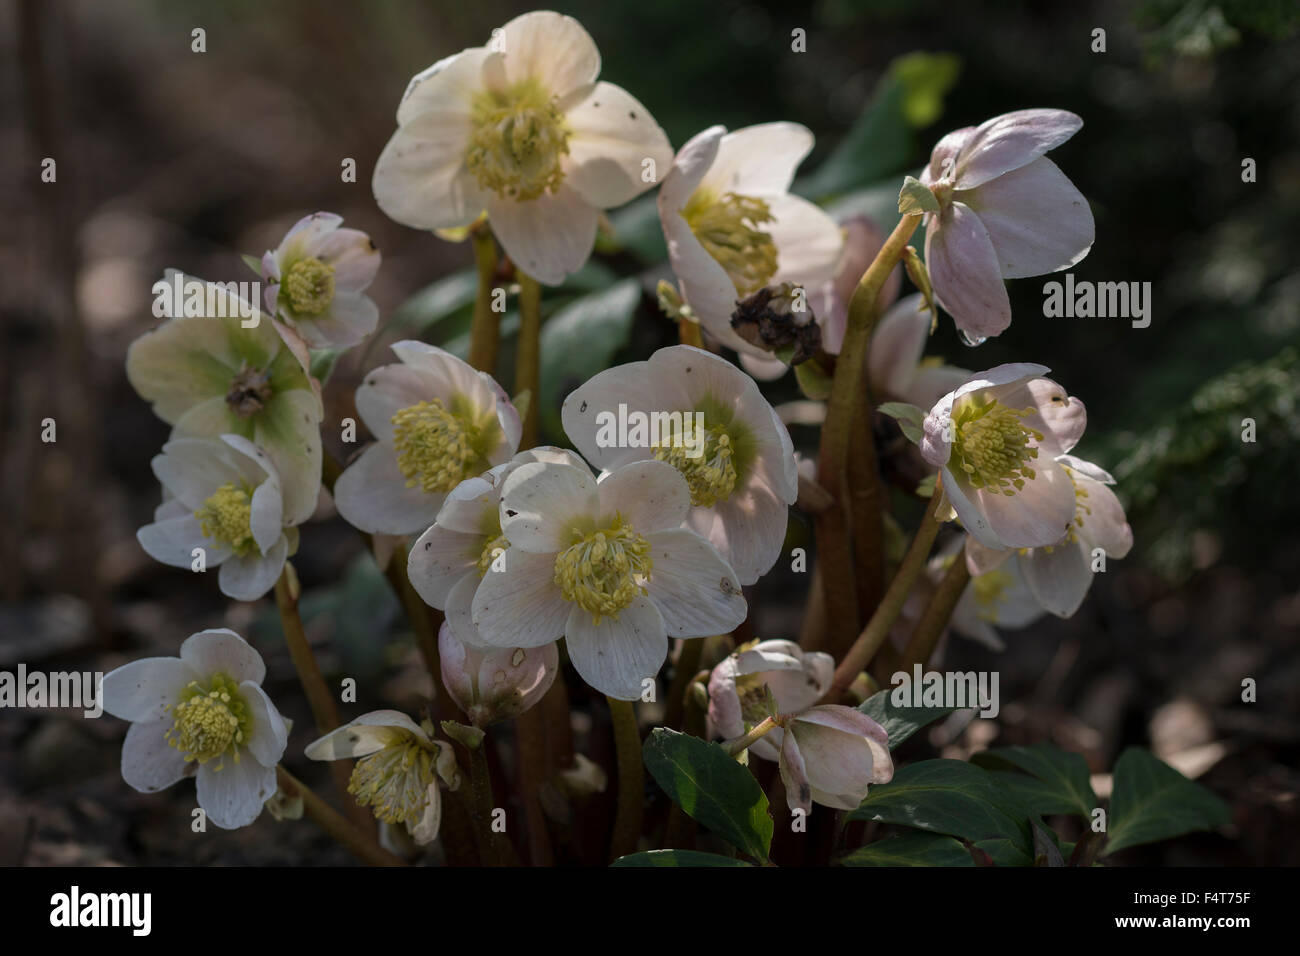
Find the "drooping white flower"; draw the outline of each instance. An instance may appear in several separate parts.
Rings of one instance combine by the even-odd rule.
[[[521,431],[519,415],[499,385],[486,373],[477,371],[452,354],[418,341],[404,340],[391,345],[401,362],[380,367],[367,374],[356,394],[357,411],[376,440],[339,476],[333,491],[339,513],[354,526],[367,532],[400,535],[418,533],[431,526],[448,493],[463,481],[507,460],[518,447]]]
[[[872,337],[868,359],[869,380],[878,401],[890,400],[907,402],[928,409],[945,394],[957,388],[972,377],[973,372],[923,358],[932,322],[931,314],[924,309],[924,297],[919,293],[900,300],[879,319]]]
[[[697,637],[728,632],[745,620],[746,606],[736,574],[707,540],[681,526],[690,508],[690,490],[681,475],[669,465],[654,460],[633,462],[608,473],[598,484],[587,471],[570,465],[539,462],[520,465],[502,484],[500,526],[510,545],[502,558],[503,570],[486,573],[474,596],[472,614],[482,640],[491,647],[538,647],[565,636],[570,660],[587,683],[611,697],[631,701],[641,696],[645,680],[654,678],[667,656],[669,637]]]
[[[203,568],[220,566],[219,585],[222,593],[236,600],[254,601],[273,587],[290,553],[297,548],[297,527],[286,527],[280,480],[265,451],[239,435],[224,435],[219,439],[174,439],[152,460],[152,468],[169,496],[155,512],[155,522],[138,530],[137,537],[144,550],[158,561],[175,567],[194,568],[196,549],[202,549]]]
[[[382,710],[366,714],[316,740],[306,748],[305,756],[316,761],[359,758],[353,770],[348,790],[362,806],[368,806],[381,823],[404,826],[418,844],[427,844],[437,837],[441,819],[441,801],[439,780],[454,791],[460,785],[460,774],[451,745],[434,738],[431,725],[420,726],[400,711]]]
[[[1071,455],[1061,455],[1056,459],[1071,481],[1075,500],[1075,513],[1067,531],[1054,544],[1026,549],[1018,552],[992,550],[971,542],[967,547],[967,563],[973,573],[983,577],[1014,564],[1016,575],[1023,579],[1026,590],[1042,608],[1059,617],[1068,618],[1076,612],[1091,586],[1096,557],[1122,559],[1131,549],[1133,536],[1122,506],[1109,486],[1115,480],[1097,465]]]
[[[813,134],[800,124],[780,122],[747,127],[730,133],[722,126],[711,127],[693,137],[678,153],[659,191],[658,206],[671,264],[683,296],[701,325],[719,342],[740,353],[771,361],[771,354],[747,342],[732,329],[731,318],[738,299],[770,285],[793,281],[812,295],[835,276],[844,240],[836,223],[816,205],[789,192],[796,168],[813,147]]]
[[[620,87],[597,79],[601,58],[591,38],[577,21],[548,10],[521,14],[495,32],[493,42],[445,58],[412,79],[397,110],[398,129],[377,161],[373,183],[376,200],[388,217],[411,227],[431,230],[469,225],[485,210],[493,230],[508,255],[525,273],[551,286],[584,264],[593,249],[599,210],[620,206],[654,185],[672,156],[668,139],[644,106]]]
[[[440,629],[438,642],[443,685],[474,726],[481,727],[516,717],[534,706],[551,687],[559,668],[558,648],[556,642],[533,648],[496,648],[486,651],[475,649],[457,639],[445,621]]]
[[[792,444],[786,429],[751,378],[724,359],[700,349],[679,345],[658,350],[650,359],[604,370],[573,391],[563,403],[562,420],[567,435],[588,461],[601,468],[614,468],[635,461],[654,458],[670,463],[687,479],[693,507],[687,519],[688,526],[709,540],[735,570],[742,584],[753,584],[775,564],[784,541],[789,507],[797,498],[798,484]],[[653,448],[649,423],[656,422],[660,445]],[[640,436],[633,431],[634,422],[648,423]],[[624,418],[631,424],[620,437],[618,423]]]
[[[1067,141],[1083,124],[1074,113],[1051,109],[1028,109],[997,116],[976,127],[968,127],[948,133],[936,145],[920,179],[938,199],[939,213],[926,213],[926,261],[936,297],[970,342],[1000,334],[1011,322],[1011,311],[1003,279],[1031,277],[1066,269],[1085,257],[1094,240],[1094,221],[1086,199],[1045,153]]]
[[[349,347],[360,342],[377,327],[379,315],[377,305],[363,293],[375,277],[382,257],[368,235],[360,230],[340,228],[342,217],[332,213],[318,212],[303,218],[287,233],[275,250],[266,252],[261,260],[265,305],[272,314],[277,314],[313,348]]]
[[[840,705],[819,705],[799,713],[766,736],[780,735],[778,741],[780,747],[779,770],[786,792],[788,808],[809,813],[813,802],[840,810],[855,810],[865,798],[871,785],[886,783],[892,779],[893,769],[886,731],[874,720],[856,709]]]
[[[288,742],[288,726],[260,686],[265,677],[265,665],[259,653],[231,630],[215,629],[192,634],[181,646],[180,656],[137,659],[103,676],[102,701],[106,712],[131,722],[122,751],[122,774],[129,786],[146,793],[164,789],[186,776],[196,776],[198,804],[216,826],[231,830],[251,824],[277,789],[275,768]]]
[[[169,269],[166,283],[195,282],[198,311],[185,308],[190,303],[161,298],[168,319],[133,342],[127,352],[126,375],[134,388],[172,428],[172,437],[212,437],[238,433],[266,451],[281,482],[285,524],[296,525],[308,519],[316,508],[321,478],[321,422],[323,414],[319,385],[309,374],[309,354],[296,336],[282,336],[276,322],[239,297],[233,285],[192,280]]]
[[[498,465],[481,475],[465,480],[449,492],[435,520],[412,546],[407,565],[408,576],[414,588],[428,605],[444,611],[453,636],[460,642],[481,650],[484,646],[472,619],[472,602],[479,583],[496,562],[498,566],[509,543],[501,532],[499,503],[502,484],[515,467],[529,462],[546,461],[569,464],[583,470],[588,468],[581,458],[566,450],[545,446],[519,452],[507,463]]]
[[[950,624],[953,631],[995,650],[1003,650],[1006,646],[997,628],[1020,629],[1044,616],[1045,609],[1029,589],[1017,561],[1004,561],[1005,557],[1015,553],[1009,551],[991,552],[968,535],[966,539],[965,556],[955,555],[954,560],[965,560],[973,575],[953,609]],[[1003,559],[981,565],[971,557],[977,554],[1002,555]]]
[[[708,736],[740,737],[773,713],[790,714],[805,710],[816,704],[830,687],[835,665],[833,656],[822,652],[806,652],[796,643],[786,640],[769,640],[744,645],[715,666],[709,677]],[[755,755],[774,761],[779,758],[779,737],[768,734],[753,743],[748,750]]]
[[[939,400],[924,418],[920,449],[927,462],[941,469],[942,489],[968,532],[989,548],[1037,547],[1058,542],[1075,518],[1075,497],[1069,476],[1055,460],[1075,445],[1087,425],[1084,404],[1043,375],[1050,370],[1040,365],[1014,363],[981,372]]]

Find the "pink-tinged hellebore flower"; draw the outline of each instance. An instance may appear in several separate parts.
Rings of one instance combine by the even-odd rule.
[[[977,342],[1005,331],[1012,318],[1003,279],[1037,276],[1068,268],[1084,258],[1094,241],[1094,221],[1086,199],[1057,166],[1043,155],[1068,140],[1083,124],[1073,112],[1049,109],[1027,109],[998,116],[980,125],[947,133],[935,147],[921,178],[938,200],[939,212],[926,214],[925,255],[934,293],[969,342]]]
[[[448,493],[463,481],[511,458],[520,442],[521,426],[519,415],[500,386],[486,372],[480,372],[452,354],[421,342],[406,339],[391,345],[401,362],[381,367],[367,374],[356,394],[357,411],[376,440],[339,476],[333,491],[339,513],[352,525],[366,532],[402,535],[421,532],[432,524]]]
[[[816,205],[789,192],[796,168],[813,147],[813,133],[799,124],[780,122],[753,126],[728,133],[723,126],[714,126],[694,136],[678,153],[659,191],[658,207],[673,272],[679,280],[682,295],[703,328],[724,345],[740,353],[770,361],[772,354],[743,340],[730,325],[737,300],[767,286],[792,282],[812,293],[834,277],[844,240],[836,223]]]
[[[172,426],[172,438],[241,435],[261,447],[272,461],[282,486],[285,523],[296,526],[309,518],[317,506],[321,481],[321,422],[323,415],[319,384],[309,375],[309,355],[301,340],[258,311],[257,303],[244,301],[235,290],[235,283],[208,283],[170,270],[161,286],[189,288],[181,301],[164,294],[155,305],[167,320],[134,341],[127,352],[126,373],[134,389],[153,406],[154,413]]]
[[[426,844],[436,839],[441,819],[440,779],[449,789],[456,790],[461,781],[452,746],[434,738],[431,724],[418,725],[400,711],[382,710],[366,714],[316,740],[306,748],[305,755],[310,759],[322,761],[359,758],[353,770],[348,790],[362,806],[369,806],[377,819],[388,825],[403,825],[418,844]]]
[[[871,785],[886,783],[892,779],[893,769],[886,730],[870,717],[853,708],[840,705],[820,705],[797,714],[767,736],[780,735],[779,771],[784,785],[789,809],[810,813],[812,802],[842,810],[855,810],[865,798]]]
[[[769,640],[744,645],[717,665],[710,675],[708,686],[709,699],[708,722],[709,736],[740,737],[773,713],[795,713],[814,706],[830,686],[835,664],[831,655],[821,652],[806,652],[796,643],[786,640]],[[779,737],[773,738],[774,731],[754,742],[749,749],[754,755],[775,761],[779,756]]]
[[[288,726],[260,686],[267,672],[260,654],[231,630],[215,629],[192,634],[181,646],[179,657],[144,658],[125,665],[103,676],[102,701],[106,712],[131,722],[123,747],[121,771],[127,784],[146,794],[169,787],[186,776],[196,776],[198,802],[209,820],[225,830],[251,825],[277,789],[275,767],[282,756],[288,740]]]
[[[407,565],[408,576],[414,588],[426,603],[445,612],[446,620],[455,639],[479,650],[485,647],[472,620],[472,602],[480,581],[496,565],[500,569],[502,556],[509,545],[501,531],[499,510],[501,486],[513,469],[528,462],[547,461],[571,465],[585,471],[590,471],[580,457],[567,450],[544,446],[520,452],[507,463],[496,466],[483,474],[463,481],[448,494],[434,522],[412,546]]]
[[[1017,562],[994,563],[977,572],[973,566],[972,555],[978,553],[1008,555],[1015,553],[1010,551],[994,552],[987,550],[973,538],[967,537],[965,556],[957,555],[954,560],[965,560],[972,571],[972,578],[955,605],[950,623],[952,630],[993,650],[1000,651],[1006,647],[997,628],[1020,629],[1042,617],[1046,611],[1030,590]]]
[[[497,31],[488,46],[467,49],[434,64],[411,80],[397,111],[398,128],[377,162],[372,184],[378,205],[391,219],[412,227],[432,230],[467,226],[485,210],[495,235],[519,269],[546,285],[555,285],[582,266],[592,252],[599,211],[623,205],[652,186],[671,159],[671,145],[644,105],[618,86],[597,79],[601,58],[590,36],[575,19],[545,10],[519,15]]]
[[[538,648],[498,648],[487,651],[477,650],[459,641],[444,621],[439,634],[439,650],[443,683],[451,697],[477,728],[519,716],[537,703],[554,682],[559,666],[557,643],[551,643]]]
[[[988,548],[1028,548],[1056,543],[1071,528],[1075,515],[1075,496],[1069,475],[1055,459],[1075,446],[1087,423],[1084,404],[1043,375],[1050,370],[1040,365],[1019,363],[1002,365],[980,373],[939,400],[924,419],[919,447],[925,460],[941,470],[942,489],[967,531]]]
[[[669,637],[696,637],[729,632],[746,618],[746,604],[735,573],[707,540],[681,526],[690,508],[690,489],[672,466],[652,460],[634,462],[608,473],[598,484],[586,469],[540,461],[519,466],[502,484],[501,529],[510,545],[501,558],[502,571],[490,570],[481,581],[473,598],[473,619],[485,644],[499,648],[540,647],[564,635],[571,662],[589,685],[611,697],[633,701],[642,695],[645,681],[653,679],[667,656]]]
[[[222,593],[236,600],[254,601],[273,587],[288,557],[297,548],[298,528],[286,526],[279,478],[265,451],[246,439],[234,434],[215,439],[176,439],[167,443],[151,465],[168,496],[155,513],[155,522],[138,530],[137,537],[144,550],[158,561],[175,567],[195,568],[196,548],[202,551],[202,568],[221,566],[219,586]]]
[[[686,525],[709,540],[733,568],[744,586],[755,583],[776,562],[785,538],[789,506],[797,499],[798,485],[792,444],[787,430],[752,379],[723,358],[693,347],[680,345],[660,349],[646,361],[631,363],[602,371],[569,394],[562,407],[562,421],[567,435],[588,461],[601,468],[614,468],[637,460],[657,459],[673,465],[687,481],[692,506]]]
[[[363,293],[375,277],[382,257],[366,232],[340,227],[343,218],[333,213],[318,212],[303,218],[287,233],[275,250],[266,252],[261,260],[265,305],[272,314],[276,314],[313,348],[347,348],[360,342],[377,327],[379,312],[374,302]]]
[[[876,401],[902,401],[928,409],[943,396],[971,378],[973,372],[922,358],[931,329],[932,315],[924,309],[924,297],[919,293],[900,300],[880,318],[873,335],[868,358],[869,379]]]
[[[1099,466],[1071,455],[1061,455],[1056,459],[1072,483],[1075,500],[1075,513],[1066,533],[1055,544],[1018,551],[995,551],[970,543],[967,548],[967,563],[973,573],[983,576],[1014,564],[1016,574],[1022,578],[1027,590],[1042,608],[1059,617],[1068,618],[1077,611],[1089,589],[1098,560],[1121,559],[1127,555],[1132,546],[1133,536],[1122,506],[1111,489],[1114,479]]]

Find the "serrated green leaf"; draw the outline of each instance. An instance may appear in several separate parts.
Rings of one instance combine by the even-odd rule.
[[[959,841],[949,836],[917,830],[904,832],[860,848],[836,860],[839,865],[854,867],[901,866],[975,866],[969,850]]]
[[[739,764],[718,745],[692,736],[663,728],[655,728],[643,748],[645,765],[660,786],[678,806],[691,817],[756,860],[766,860],[773,831],[773,822],[768,810],[767,798],[750,772]]]
[[[1114,768],[1114,787],[1109,814],[1108,839],[1103,855],[1110,854],[1125,848],[1172,838],[1193,831],[1213,829],[1230,823],[1231,815],[1226,803],[1204,787],[1192,781],[1145,750],[1136,747],[1125,749]]]
[[[892,751],[921,728],[952,713],[955,708],[944,708],[897,706],[892,703],[891,698],[894,688],[879,691],[857,708],[881,725],[887,732],[889,739],[889,747]]]
[[[750,867],[751,863],[718,854],[676,849],[660,849],[631,854],[620,857],[610,865],[614,867]]]

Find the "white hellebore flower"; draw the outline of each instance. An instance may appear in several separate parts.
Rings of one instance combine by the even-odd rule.
[[[1088,591],[1098,560],[1121,559],[1127,555],[1132,546],[1133,536],[1122,506],[1110,486],[1115,480],[1097,465],[1070,455],[1061,455],[1056,459],[1072,483],[1075,501],[1075,513],[1066,533],[1054,544],[1018,551],[995,551],[970,543],[967,548],[967,561],[972,573],[984,577],[1015,564],[1015,574],[1023,579],[1027,591],[1042,608],[1059,617],[1068,618],[1077,611]]]
[[[780,754],[779,767],[790,810],[800,809],[807,815],[813,802],[840,810],[855,810],[865,798],[870,786],[889,782],[893,775],[892,759],[889,752],[887,732],[874,720],[856,709],[840,705],[819,705],[798,714],[766,736],[779,735]]]
[[[210,821],[226,830],[250,825],[277,789],[275,768],[288,742],[288,726],[260,686],[267,672],[261,656],[236,633],[222,628],[195,633],[182,644],[179,657],[147,658],[131,662],[105,675],[102,682],[103,708],[112,715],[131,722],[122,750],[122,774],[129,786],[146,793],[164,789],[188,775],[196,775],[198,803]]]
[[[266,452],[241,436],[228,434],[216,439],[181,438],[169,441],[152,461],[153,470],[169,496],[155,512],[155,522],[138,530],[137,537],[144,550],[156,560],[175,567],[196,568],[196,561],[202,558],[202,570],[220,565],[219,586],[223,594],[236,600],[254,601],[273,587],[289,554],[297,548],[297,527],[287,527],[279,477]]]
[[[474,595],[482,578],[494,568],[500,570],[504,565],[502,558],[509,543],[501,532],[499,507],[502,483],[515,468],[528,462],[545,461],[568,464],[583,470],[589,470],[581,458],[569,451],[548,446],[543,446],[520,452],[507,463],[496,466],[483,474],[463,481],[449,492],[434,521],[411,548],[407,568],[411,584],[427,604],[444,611],[453,636],[464,644],[481,649],[485,646],[473,622],[471,611]]]
[[[971,371],[923,358],[932,323],[932,316],[924,307],[924,297],[918,293],[900,300],[880,318],[873,333],[868,360],[869,379],[877,400],[898,400],[926,408],[930,407],[941,397],[971,378]]]
[[[485,574],[473,598],[473,619],[485,644],[495,647],[538,647],[565,636],[570,660],[586,682],[608,696],[628,701],[641,697],[644,681],[654,678],[667,656],[669,636],[687,638],[728,632],[745,620],[746,606],[736,574],[706,539],[681,526],[690,508],[690,489],[675,468],[658,461],[637,461],[613,471],[597,483],[585,469],[540,461],[519,466],[504,482],[501,494],[501,529],[510,544],[503,557],[504,571]]]
[[[700,324],[718,341],[739,353],[770,361],[771,354],[745,341],[731,327],[731,317],[738,299],[767,286],[790,282],[803,286],[811,297],[835,276],[844,240],[836,222],[814,204],[788,192],[797,167],[813,147],[813,134],[796,123],[778,122],[744,128],[730,133],[718,125],[697,134],[679,151],[658,195],[658,205],[671,265],[685,299]]]
[[[370,371],[356,393],[356,409],[376,440],[339,476],[333,491],[339,513],[354,526],[366,532],[402,535],[421,532],[432,524],[448,493],[464,480],[507,460],[518,446],[521,432],[520,416],[498,384],[486,373],[480,372],[452,354],[421,342],[406,339],[391,345],[401,362]]]
[[[787,430],[750,377],[723,358],[694,347],[680,345],[659,349],[651,358],[602,371],[569,394],[562,407],[562,421],[567,435],[587,460],[602,468],[615,468],[635,460],[656,459],[670,463],[687,480],[692,508],[686,524],[711,542],[734,569],[743,586],[755,583],[778,559],[785,537],[789,506],[797,499],[798,485],[793,447]]]
[[[360,230],[340,228],[342,217],[332,213],[318,212],[303,218],[287,233],[275,250],[266,252],[261,261],[265,303],[268,311],[279,316],[313,348],[350,347],[360,342],[377,327],[379,312],[374,302],[362,293],[375,278],[382,256],[368,235]]]
[[[1055,544],[1070,529],[1075,516],[1075,496],[1070,478],[1055,458],[1073,448],[1086,427],[1086,411],[1081,401],[1068,396],[1058,384],[1042,376],[1050,370],[1042,365],[1013,363],[978,373],[970,380],[938,401],[924,419],[920,450],[927,462],[941,470],[942,489],[968,532],[981,543],[991,548],[1021,548]]]
[[[427,844],[437,837],[441,818],[441,802],[439,779],[454,791],[460,784],[460,775],[451,745],[433,738],[431,726],[418,725],[403,713],[391,710],[381,710],[366,714],[316,740],[305,749],[305,756],[316,761],[359,758],[353,770],[348,790],[362,806],[369,806],[378,820],[389,825],[403,824],[418,844]]]
[[[1082,127],[1082,120],[1072,112],[1050,109],[1027,109],[998,116],[976,127],[968,127],[946,134],[937,144],[920,178],[938,200],[939,213],[926,213],[925,257],[935,295],[969,343],[1000,334],[1011,322],[1010,304],[1002,279],[1031,277],[1067,269],[1085,257],[1094,241],[1094,221],[1086,199],[1057,166],[1043,155],[1066,141]]]
[[[740,737],[773,713],[795,713],[812,707],[829,690],[835,666],[833,656],[822,652],[806,652],[796,643],[786,640],[769,640],[743,645],[717,665],[709,676],[708,736]],[[769,734],[752,743],[748,750],[755,755],[774,761],[779,757],[779,738]]]
[[[1005,649],[1005,644],[997,628],[1020,629],[1042,617],[1046,611],[1030,590],[1017,561],[994,561],[986,567],[979,567],[972,556],[976,554],[999,555],[1004,559],[1015,551],[990,551],[968,536],[964,555],[957,554],[953,560],[965,560],[973,575],[955,606],[951,618],[951,626],[954,631],[991,649],[1000,651]]]
[[[477,650],[458,640],[444,621],[439,633],[438,645],[443,683],[451,697],[477,728],[519,716],[536,704],[552,685],[559,669],[558,645],[554,642],[538,648],[497,648],[486,651]]]
[[[644,106],[620,87],[598,80],[601,58],[591,38],[577,21],[549,10],[520,15],[495,32],[489,46],[470,48],[436,63],[412,79],[397,110],[398,129],[377,161],[373,182],[377,203],[390,218],[411,227],[431,230],[469,225],[485,210],[495,234],[516,266],[545,285],[557,284],[587,261],[593,247],[599,211],[622,205],[652,186],[672,156],[668,139]]]

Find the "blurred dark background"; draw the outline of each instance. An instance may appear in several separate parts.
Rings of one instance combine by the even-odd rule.
[[[979,746],[1048,740],[1082,753],[1104,775],[1125,745],[1145,745],[1231,802],[1232,828],[1118,855],[1132,864],[1294,864],[1300,861],[1300,495],[1300,305],[1297,215],[1300,210],[1300,15],[1294,2],[978,3],[827,0],[807,5],[673,0],[557,3],[586,26],[603,54],[602,78],[626,87],[654,113],[676,147],[706,125],[798,120],[819,136],[803,191],[832,205],[890,193],[944,131],[1032,105],[1073,109],[1086,126],[1052,156],[1094,205],[1097,245],[1073,271],[1078,279],[1152,282],[1152,325],[1134,330],[1126,319],[1043,319],[1041,278],[1010,283],[1015,322],[1003,338],[969,351],[944,319],[928,351],[973,369],[1010,361],[1039,361],[1089,406],[1090,430],[1077,452],[1114,472],[1136,534],[1134,553],[1099,577],[1079,614],[1009,634],[1004,655],[952,641],[947,666],[1001,670],[1003,713],[948,741],[938,732],[907,747],[962,755]],[[470,249],[389,222],[374,205],[368,182],[409,76],[530,8],[506,2],[48,2],[7,0],[1,7],[0,375],[0,669],[108,670],[134,657],[172,653],[190,632],[223,624],[251,637],[269,658],[271,695],[298,724],[285,761],[307,779],[322,779],[300,756],[311,724],[267,599],[253,606],[224,601],[213,583],[151,562],[134,541],[160,495],[148,465],[169,432],[125,381],[127,345],[152,325],[150,285],[170,266],[216,281],[247,278],[239,253],[261,254],[302,215],[325,208],[370,233],[385,257],[372,294],[389,326],[342,360],[327,390],[326,447],[342,455],[336,432],[362,370],[389,360],[385,343],[412,333],[444,345],[463,331],[464,311],[434,323],[417,292],[470,266]],[[308,826],[277,829],[267,815],[246,831],[187,839],[192,784],[147,797],[129,790],[116,771],[124,722],[16,709],[0,713],[0,863],[346,862]],[[395,603],[355,534],[335,518],[304,529],[299,565],[312,635],[328,673],[357,675],[365,691],[346,717],[428,693]],[[915,51],[954,55],[955,81],[910,118],[901,138],[848,148],[898,56]],[[644,205],[621,215],[586,281],[645,273],[657,259]],[[753,601],[759,637],[793,637],[807,584],[779,566]],[[640,357],[674,335],[647,297],[615,359]],[[809,523],[795,515],[791,545],[810,541]],[[42,158],[57,159],[57,183],[40,182]],[[1258,702],[1240,702],[1242,678],[1258,681]],[[41,421],[57,420],[57,443],[41,442]],[[356,159],[357,183],[341,182],[340,163]],[[206,30],[206,53],[191,52],[191,30]],[[1257,442],[1241,442],[1242,419],[1255,419]],[[794,29],[806,30],[807,53],[790,51]],[[1256,160],[1256,182],[1242,182],[1243,159]],[[775,400],[794,396],[788,381],[768,390]],[[1105,31],[1106,52],[1092,52],[1097,28]]]

